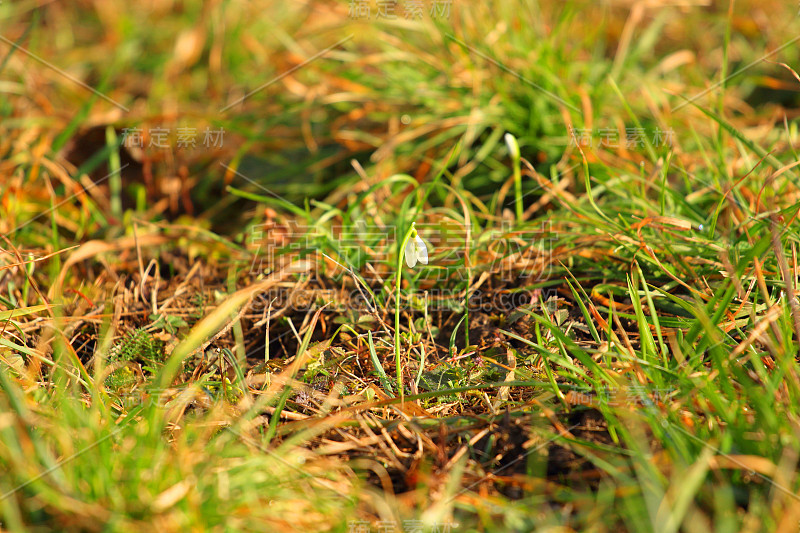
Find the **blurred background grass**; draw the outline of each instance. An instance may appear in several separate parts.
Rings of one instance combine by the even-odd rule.
[[[627,149],[619,131],[640,126],[651,140],[657,130],[682,132],[674,138],[677,163],[698,176],[696,187],[710,182],[721,187],[717,171],[697,154],[708,149],[715,125],[682,99],[716,86],[697,102],[716,109],[723,106],[768,147],[781,142],[769,125],[782,119],[776,110],[798,104],[792,73],[760,58],[783,46],[770,60],[793,63],[798,47],[787,45],[797,33],[794,6],[778,2],[736,2],[730,14],[724,3],[563,3],[509,2],[473,6],[457,2],[429,2],[412,19],[402,2],[381,15],[381,4],[367,3],[369,16],[355,12],[359,2],[152,2],[126,5],[109,2],[46,3],[21,2],[0,4],[4,36],[37,56],[5,47],[3,123],[7,174],[14,185],[37,184],[42,164],[64,169],[52,181],[58,194],[78,191],[74,178],[86,172],[96,181],[108,175],[105,127],[112,125],[118,136],[141,129],[143,149],[122,150],[123,199],[127,207],[146,197],[149,206],[170,219],[189,211],[230,232],[243,223],[236,199],[223,193],[227,184],[254,190],[260,186],[295,203],[324,198],[341,187],[363,186],[403,171],[422,181],[432,178],[432,167],[460,139],[463,145],[452,169],[453,182],[484,201],[506,180],[505,150],[499,138],[508,130],[519,140],[523,155],[545,175],[568,168],[578,158],[569,128],[592,130],[597,145],[601,130],[615,129],[617,141],[588,156],[617,162],[653,159],[641,149]],[[354,173],[351,158],[367,170],[367,184]],[[755,62],[725,83],[736,88],[722,92],[719,81]],[[108,194],[95,194],[85,201],[101,205]],[[654,148],[660,157],[671,149],[663,142]],[[25,218],[11,209],[8,225]],[[110,223],[95,213],[98,230]],[[101,93],[96,94],[72,80],[78,80]],[[526,194],[537,185],[526,179]],[[730,45],[722,46],[730,27]]]

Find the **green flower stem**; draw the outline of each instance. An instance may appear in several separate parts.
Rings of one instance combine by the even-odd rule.
[[[399,250],[396,278],[396,291],[395,314],[395,348],[396,370],[396,378],[401,400],[403,403],[404,392],[402,380],[401,352],[400,345],[400,296],[402,277],[402,272],[406,246],[410,239],[416,236],[415,224],[412,223],[404,238]]]
[[[515,200],[517,222],[521,223],[523,218],[524,210],[523,212],[522,189],[522,181],[521,174],[520,161],[517,157],[514,161],[514,170],[515,190],[516,202]]]
[[[524,212],[523,210],[522,193],[521,160],[520,162],[521,156],[519,146],[517,140],[509,133],[505,133],[505,141],[513,164],[515,193],[515,203],[517,223],[521,223]]]

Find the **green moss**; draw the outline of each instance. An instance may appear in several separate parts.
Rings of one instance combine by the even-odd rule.
[[[164,362],[164,355],[163,342],[156,339],[144,328],[140,328],[127,335],[113,347],[108,359],[109,366],[124,362],[138,363],[142,365],[143,369],[151,373]],[[130,364],[126,364],[112,372],[106,380],[106,385],[113,389],[128,388],[136,382],[137,376]]]

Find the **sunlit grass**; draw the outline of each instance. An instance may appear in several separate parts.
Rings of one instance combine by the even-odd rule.
[[[468,531],[522,531],[559,526],[596,531],[793,530],[800,519],[797,491],[800,319],[798,279],[797,63],[793,6],[738,1],[733,7],[504,1],[478,5],[453,3],[447,16],[387,19],[349,17],[349,3],[177,3],[164,0],[138,5],[1,3],[0,86],[0,322],[0,525],[9,531],[350,530],[387,524]],[[406,268],[402,255],[413,224],[430,246],[428,263]],[[140,147],[126,145],[125,128],[145,133]]]

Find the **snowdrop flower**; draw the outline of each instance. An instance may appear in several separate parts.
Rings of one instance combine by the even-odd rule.
[[[504,134],[504,138],[509,154],[514,160],[518,160],[520,157],[520,149],[517,140],[509,133]]]
[[[417,232],[412,222],[412,232],[411,237],[407,242],[405,248],[405,261],[409,268],[413,268],[416,264],[418,262],[424,265],[428,265],[428,255],[427,246]]]

